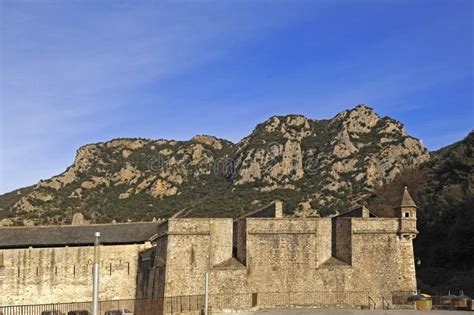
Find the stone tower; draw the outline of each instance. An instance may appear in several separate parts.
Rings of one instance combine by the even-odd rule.
[[[417,206],[410,195],[408,191],[408,189],[406,185],[405,187],[401,201],[400,205],[396,206],[395,208],[396,212],[395,213],[397,217],[404,218],[415,218],[416,220],[416,211],[418,207]]]
[[[399,205],[395,209],[395,213],[399,220],[399,227],[398,234],[399,238],[400,262],[399,269],[400,267],[400,275],[401,286],[410,291],[416,291],[416,276],[413,246],[413,240],[418,233],[416,226],[416,214],[417,206],[410,195],[406,185]]]

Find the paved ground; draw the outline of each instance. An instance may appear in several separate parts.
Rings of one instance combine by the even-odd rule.
[[[424,311],[402,310],[350,310],[338,309],[334,310],[322,309],[274,309],[272,310],[264,310],[253,312],[239,312],[219,313],[219,315],[227,314],[246,315],[314,315],[362,315],[366,314],[371,315],[405,315],[403,314],[412,315],[474,315],[474,312],[462,311],[442,311],[438,310],[434,311]]]

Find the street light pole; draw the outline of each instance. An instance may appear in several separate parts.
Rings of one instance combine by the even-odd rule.
[[[100,243],[99,240],[100,236],[100,232],[95,232],[94,253],[93,279],[93,315],[99,315],[98,303],[99,293],[99,279],[100,259],[100,246],[99,248]]]
[[[209,256],[206,256],[206,264],[205,281],[205,300],[204,311],[204,315],[208,315],[209,299],[209,264],[210,264],[209,260]]]
[[[205,274],[205,302],[204,311],[204,315],[208,315],[208,301],[209,303],[208,294],[208,287],[209,275],[207,271]]]

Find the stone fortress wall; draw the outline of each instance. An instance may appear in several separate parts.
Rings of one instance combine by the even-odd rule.
[[[270,307],[295,304],[302,305],[334,305],[343,296],[341,303],[347,306],[359,307],[368,304],[368,296],[381,305],[383,298],[392,302],[392,297],[400,292],[415,292],[416,286],[412,240],[416,235],[416,211],[411,216],[392,218],[372,218],[368,209],[363,209],[333,218],[284,218],[278,210],[271,213],[277,217],[269,218],[260,216],[241,218],[236,221],[229,219],[171,219],[162,226],[154,241],[156,245],[147,251],[140,263],[137,298],[155,298],[200,295],[204,294],[204,273],[209,271],[209,284],[210,302],[214,309],[246,309],[257,306]]]
[[[94,250],[92,245],[75,247],[8,249],[0,250],[0,301],[0,305],[21,305],[91,301],[92,297],[92,271]],[[100,300],[135,299],[138,253],[151,246],[143,244],[132,245],[108,246],[101,246],[100,280],[102,289],[100,295]]]
[[[304,218],[284,217],[280,201],[236,220],[229,218],[177,218],[155,223],[134,223],[119,225],[101,225],[77,227],[3,228],[0,232],[0,305],[13,305],[91,301],[93,250],[91,239],[80,245],[77,240],[89,237],[97,229],[102,229],[109,239],[101,247],[100,300],[151,298],[159,300],[163,298],[204,296],[204,274],[209,273],[210,305],[215,309],[243,309],[295,305],[360,307],[367,304],[368,295],[380,306],[383,298],[390,301],[396,292],[415,292],[416,284],[412,239],[416,236],[416,207],[406,191],[395,217],[385,218],[376,217],[363,207],[332,218]],[[164,312],[182,312],[182,305],[163,306]],[[76,246],[68,246],[65,238]],[[34,235],[42,236],[39,240]]]

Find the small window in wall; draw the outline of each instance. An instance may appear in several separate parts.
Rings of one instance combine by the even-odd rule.
[[[405,212],[404,215],[406,217],[410,217],[410,212]]]

